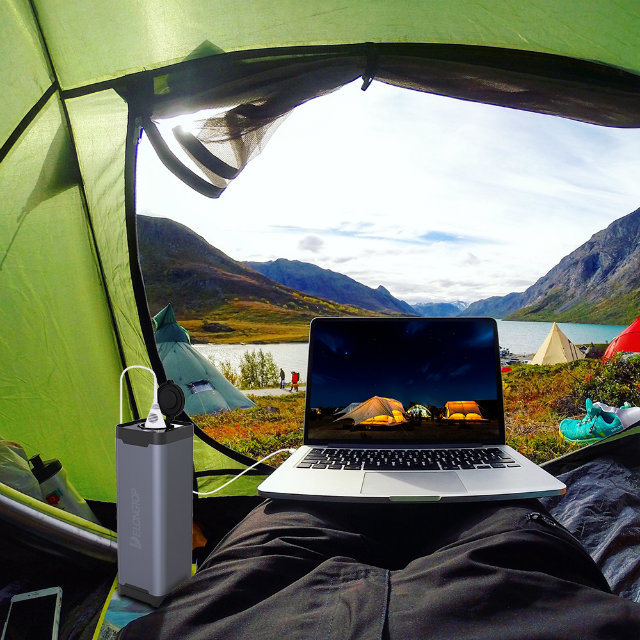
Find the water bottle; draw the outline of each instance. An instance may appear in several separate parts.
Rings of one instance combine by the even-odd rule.
[[[43,461],[38,454],[28,460],[32,465],[32,472],[40,484],[43,500],[51,505],[95,523],[100,524],[88,505],[69,481],[60,461],[56,459]]]

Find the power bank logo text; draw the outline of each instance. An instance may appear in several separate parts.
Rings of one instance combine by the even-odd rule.
[[[131,525],[132,523],[129,545],[137,549],[141,549],[142,545],[140,539],[142,535],[141,529],[140,506],[140,497],[136,489],[132,487],[131,492]]]

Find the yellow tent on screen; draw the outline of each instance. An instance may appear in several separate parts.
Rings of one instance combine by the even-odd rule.
[[[359,405],[351,411],[342,416],[341,419],[352,419],[356,425],[372,425],[391,426],[403,423],[407,421],[406,414],[402,403],[397,400],[383,397],[374,396]]]
[[[466,420],[482,419],[481,411],[478,405],[475,401],[450,401],[445,404],[446,413],[444,418],[449,419]]]
[[[544,365],[549,365],[563,363],[584,358],[584,353],[573,344],[554,322],[552,328],[542,344],[531,361],[531,364]]]

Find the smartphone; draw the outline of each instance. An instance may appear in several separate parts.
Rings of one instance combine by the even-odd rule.
[[[58,640],[59,619],[62,593],[60,586],[14,595],[11,600],[9,611],[0,640]]]

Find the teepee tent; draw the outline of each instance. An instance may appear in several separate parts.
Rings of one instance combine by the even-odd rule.
[[[554,322],[552,327],[548,334],[531,361],[531,364],[544,365],[550,365],[568,362],[575,360],[585,358],[584,353],[573,344]]]
[[[610,342],[602,358],[605,362],[619,352],[623,352],[640,353],[640,317],[639,317]]]
[[[190,415],[214,413],[232,409],[254,407],[255,403],[248,398],[221,374],[212,363],[194,349],[191,344],[188,332],[178,324],[171,305],[168,305],[154,317],[156,328],[156,345],[167,376],[180,386],[185,396],[185,412]]]
[[[341,420],[349,419],[354,421],[354,425],[375,426],[393,426],[407,422],[406,414],[401,402],[394,399],[376,396],[373,396],[350,411],[339,418]]]
[[[143,130],[167,168],[203,195],[216,198],[259,151],[282,118],[298,105],[360,78],[364,90],[374,79],[404,88],[615,127],[640,127],[640,5],[602,0],[584,3],[531,0],[420,2],[391,3],[384,0],[232,2],[224,0],[116,0],[101,3],[84,0],[6,0],[0,4],[0,194],[0,323],[4,330],[0,342],[0,437],[22,444],[27,454],[60,459],[81,496],[107,508],[116,500],[114,426],[118,420],[119,375],[127,365],[151,365],[162,383],[167,377],[156,347],[137,255],[135,196],[136,149]],[[104,541],[113,560],[114,535],[28,502],[28,497],[0,483],[0,520],[51,544],[53,528],[70,548],[88,549]],[[203,490],[222,484],[251,460],[214,442],[196,428],[194,464],[198,486]],[[195,120],[193,133],[176,126],[172,135],[201,171],[198,175],[179,161],[157,131],[156,120],[205,110],[211,110]],[[125,419],[138,419],[148,410],[153,394],[148,374],[136,369],[125,375]],[[225,495],[252,495],[268,468],[263,466],[223,491]],[[232,507],[218,507],[221,526],[232,525]],[[285,175],[274,191],[287,188]]]

